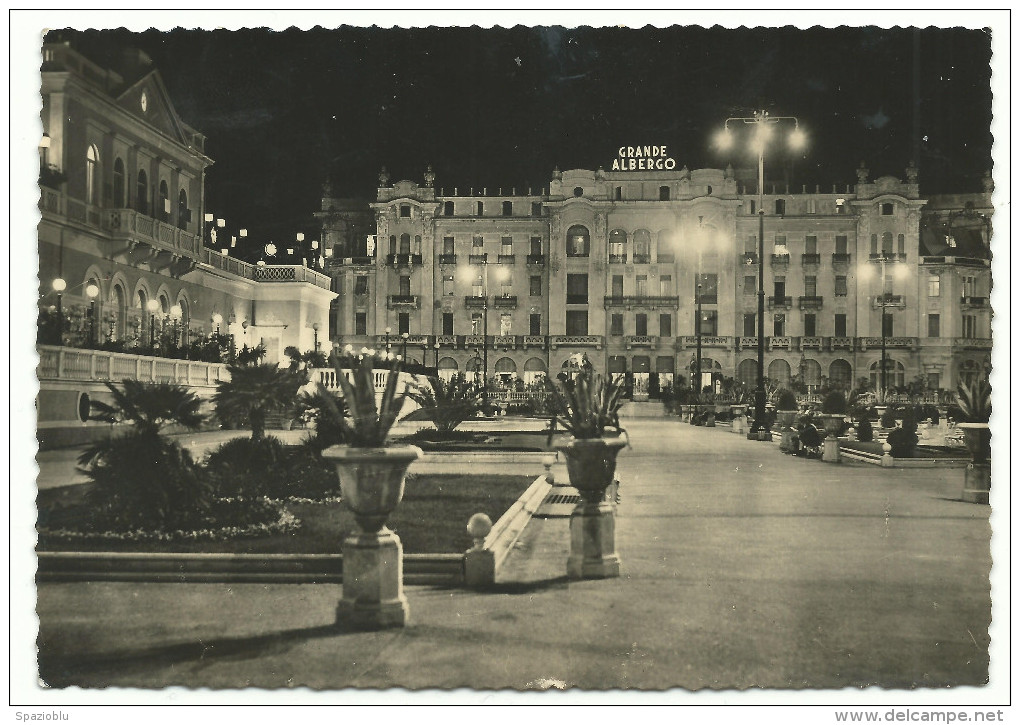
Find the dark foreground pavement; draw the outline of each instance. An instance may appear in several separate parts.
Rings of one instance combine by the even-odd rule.
[[[332,626],[341,586],[275,584],[44,584],[39,587],[40,674],[51,686],[228,687],[585,688],[826,688],[868,685],[909,688],[983,684],[987,679],[990,617],[988,507],[957,502],[963,471],[894,469],[790,459],[771,444],[751,442],[724,429],[694,428],[674,421],[636,420],[629,425],[634,447],[620,455],[621,496],[617,528],[623,575],[615,580],[568,582],[564,575],[568,544],[567,519],[534,520],[505,567],[496,591],[484,593],[408,586],[411,626],[379,633],[341,633]]]

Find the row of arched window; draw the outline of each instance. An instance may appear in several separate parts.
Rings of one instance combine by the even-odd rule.
[[[135,182],[134,208],[141,213],[155,217],[167,222],[171,221],[172,207],[169,188],[166,179],[159,180],[158,195],[154,201],[155,209],[149,209],[150,186],[148,176],[144,169],[139,169]],[[102,205],[100,192],[102,179],[100,153],[97,145],[91,143],[86,152],[85,181],[85,202],[96,207]],[[113,162],[112,208],[128,208],[128,180],[123,159],[118,156]],[[178,227],[185,229],[191,220],[187,191],[183,187],[178,191],[175,222]]]

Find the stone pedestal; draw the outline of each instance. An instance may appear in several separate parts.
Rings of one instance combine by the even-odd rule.
[[[784,452],[794,452],[794,444],[793,440],[795,431],[790,426],[783,426],[781,433],[780,450]]]
[[[567,562],[567,576],[572,579],[594,579],[618,577],[620,573],[620,561],[615,549],[615,522],[613,506],[607,499],[595,504],[581,502],[572,512],[570,520],[571,549]]]
[[[840,454],[839,439],[829,437],[823,441],[823,449],[822,460],[828,462],[839,463],[841,460]]]
[[[337,608],[337,623],[345,628],[359,630],[372,630],[405,626],[408,614],[408,604],[402,589],[402,547],[398,535],[385,527],[377,533],[353,535],[345,539],[343,549],[343,597]]]
[[[747,415],[739,415],[734,417],[732,427],[732,432],[740,434],[744,434],[747,429]]]
[[[969,463],[965,469],[964,484],[961,499],[966,502],[984,504],[989,504],[990,482],[990,464]]]

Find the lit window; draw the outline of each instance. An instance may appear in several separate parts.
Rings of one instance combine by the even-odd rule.
[[[87,149],[86,160],[86,194],[85,199],[86,203],[94,205],[97,204],[97,188],[98,184],[97,171],[99,160],[99,149],[93,144]]]
[[[936,274],[931,274],[928,278],[928,297],[936,297],[940,296],[940,275]]]

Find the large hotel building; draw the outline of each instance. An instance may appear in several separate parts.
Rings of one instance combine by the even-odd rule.
[[[798,375],[810,386],[827,379],[853,385],[862,377],[877,386],[884,345],[888,386],[923,380],[929,389],[948,388],[989,368],[991,344],[990,284],[991,178],[986,179],[984,193],[921,198],[916,168],[906,167],[903,180],[889,176],[871,179],[867,168],[856,169],[856,184],[821,187],[766,183],[761,197],[764,210],[764,258],[759,258],[759,196],[756,179],[731,169],[667,170],[556,170],[544,189],[437,189],[431,168],[421,184],[380,177],[376,200],[361,214],[349,200],[334,198],[326,185],[320,216],[337,298],[331,312],[331,336],[343,346],[378,348],[383,345],[448,373],[456,370],[531,381],[537,373],[556,372],[585,356],[597,370],[627,374],[635,390],[655,388],[681,374],[689,383],[700,336],[704,382],[727,375],[754,385],[756,379],[759,265],[764,265],[766,377],[783,383]],[[627,148],[615,166],[627,166]]]

